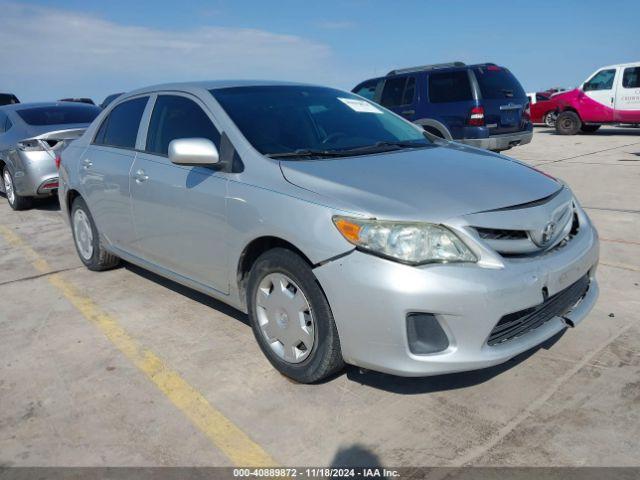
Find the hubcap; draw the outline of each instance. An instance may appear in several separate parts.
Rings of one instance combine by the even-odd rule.
[[[11,176],[8,170],[5,170],[3,175],[5,191],[6,196],[10,204],[14,205],[15,198],[15,194]]]
[[[90,260],[93,254],[93,232],[87,215],[83,210],[79,209],[74,212],[73,220],[74,236],[77,248],[80,254],[84,260]]]
[[[258,288],[256,296],[256,308],[260,331],[272,350],[283,360],[290,363],[300,363],[308,357],[313,347],[315,340],[315,323],[309,302],[300,287],[288,277],[280,273],[273,273],[264,277]]]

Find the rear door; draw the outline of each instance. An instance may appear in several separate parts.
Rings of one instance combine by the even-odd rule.
[[[220,149],[221,137],[219,129],[215,126],[213,117],[204,104],[191,95],[171,92],[158,94],[150,117],[144,151],[138,153],[131,171],[131,186],[133,213],[137,236],[134,247],[134,254],[145,260],[199,284],[213,288],[223,293],[228,293],[226,236],[227,232],[226,205],[227,174],[210,167],[175,165],[168,159],[168,146],[172,140],[182,138],[208,138]]]
[[[490,135],[511,133],[525,129],[526,123],[522,115],[528,101],[527,97],[519,82],[511,72],[506,68],[494,65],[487,65],[473,68],[473,73],[477,82],[480,96],[480,103],[484,109],[485,123],[489,130]]]
[[[640,63],[639,65],[622,68],[622,74],[620,77],[620,82],[616,88],[615,103],[615,110],[614,117],[615,121],[623,123],[640,123]]]
[[[427,88],[428,102],[428,110],[425,117],[437,120],[446,126],[454,139],[459,139],[467,136],[465,131],[471,110],[476,105],[469,76],[468,70],[461,69],[442,72],[432,72],[428,74]]]
[[[614,67],[600,70],[587,81],[583,84],[582,89],[584,95],[580,101],[580,115],[583,121],[605,123],[614,121],[615,91],[617,73],[618,69]]]
[[[381,93],[380,104],[411,121],[416,120],[416,106],[418,99],[415,74],[385,78]]]
[[[124,250],[128,249],[135,237],[130,201],[129,182],[130,171],[136,154],[136,146],[141,119],[150,96],[142,96],[120,103],[105,118],[98,130],[91,146],[84,151],[79,163],[79,177],[84,197],[87,202],[92,215],[100,231],[112,245]]]

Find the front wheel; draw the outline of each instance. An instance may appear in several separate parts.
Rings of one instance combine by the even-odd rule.
[[[81,197],[77,197],[73,203],[71,213],[71,224],[74,241],[78,255],[83,263],[89,270],[98,271],[106,270],[116,267],[120,263],[120,259],[107,251],[102,244],[97,228],[93,219],[85,202]]]
[[[582,122],[579,116],[575,112],[571,111],[564,111],[559,114],[556,120],[555,128],[557,133],[561,135],[575,135],[580,131],[582,126]]]
[[[584,133],[593,133],[597,131],[600,127],[600,125],[582,125],[581,130]]]
[[[261,255],[254,264],[249,276],[247,292],[247,302],[250,320],[253,331],[260,348],[271,363],[280,373],[300,383],[312,383],[323,379],[340,370],[344,366],[337,329],[328,302],[309,265],[297,254],[287,249],[276,248]]]
[[[15,184],[11,173],[7,167],[5,167],[2,173],[2,182],[4,187],[4,191],[9,205],[12,209],[18,211],[27,209],[31,207],[33,202],[33,198],[19,195],[15,190]]]

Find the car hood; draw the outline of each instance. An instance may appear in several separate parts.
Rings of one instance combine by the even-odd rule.
[[[378,218],[440,222],[453,217],[532,202],[553,194],[562,187],[557,181],[517,161],[489,152],[452,143],[446,146],[436,146],[423,149],[405,150],[372,155],[318,160],[280,161],[282,172],[287,181],[297,186],[328,198],[331,206]]]

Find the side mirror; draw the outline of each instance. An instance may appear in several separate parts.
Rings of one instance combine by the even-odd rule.
[[[219,152],[215,145],[209,139],[201,138],[185,138],[172,140],[169,144],[168,151],[168,155],[171,162],[178,165],[199,166],[215,165],[219,163]]]

